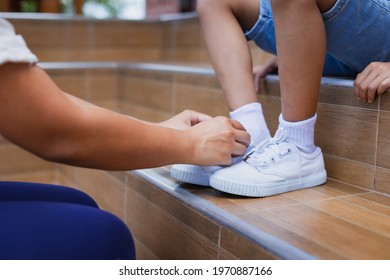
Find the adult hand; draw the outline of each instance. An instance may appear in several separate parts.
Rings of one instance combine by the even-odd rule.
[[[390,88],[390,62],[373,62],[366,67],[357,77],[354,83],[354,91],[356,98],[362,101],[368,101],[370,104],[374,101],[376,94],[380,95]]]
[[[267,74],[274,73],[277,68],[277,59],[278,58],[274,57],[270,59],[266,64],[262,65],[255,66],[253,69],[254,84],[256,92],[257,93],[261,92],[260,91],[262,78],[263,80]]]
[[[232,157],[240,156],[244,154],[250,142],[250,135],[246,132],[244,127],[238,122],[224,117],[215,117],[215,118],[204,121],[194,126],[188,131],[194,147],[192,155],[194,161],[199,165],[232,165]]]
[[[186,110],[182,112],[163,122],[159,123],[162,126],[175,129],[182,130],[186,130],[199,123],[206,120],[212,119],[212,117],[208,115],[200,113],[195,111],[190,110]]]

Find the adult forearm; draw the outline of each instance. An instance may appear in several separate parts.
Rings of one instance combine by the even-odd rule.
[[[185,157],[191,150],[187,146],[184,133],[170,129],[156,126],[98,107],[76,98],[63,93],[42,70],[35,66],[29,66],[25,64],[8,64],[0,67],[0,132],[11,141],[29,151],[47,160],[88,167],[119,170],[154,166],[166,164],[175,161],[184,161],[181,157]]]
[[[53,151],[54,158],[52,160],[68,164],[93,168],[112,170],[124,170],[159,166],[169,164],[176,162],[186,162],[190,160],[192,151],[191,142],[185,132],[179,131],[150,124],[119,114],[97,107],[83,107],[80,113],[82,117],[78,118],[78,122],[73,124],[69,123],[67,130],[63,130],[61,138],[64,146],[68,147],[66,152],[57,151]]]

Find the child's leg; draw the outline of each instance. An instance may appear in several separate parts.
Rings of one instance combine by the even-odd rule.
[[[271,4],[274,18],[277,47],[279,72],[281,87],[282,106],[283,118],[287,121],[298,121],[308,119],[314,115],[316,111],[319,88],[325,59],[326,47],[326,40],[325,29],[321,13],[331,8],[337,0],[317,0],[293,1],[271,0]]]
[[[237,14],[241,13],[245,14],[245,22],[241,23],[249,29],[254,25],[257,20],[259,13],[259,0],[249,0],[239,1],[227,0],[215,1],[199,0],[197,3],[197,10],[207,46],[216,73],[231,110],[237,109],[243,105],[257,101],[252,74],[252,61],[250,51],[240,23]]]
[[[252,70],[252,59],[249,47],[243,31],[243,29],[249,30],[256,22],[259,16],[259,0],[246,0],[240,1],[226,0],[216,1],[198,0],[197,5],[197,10],[203,30],[204,36],[215,71],[230,109],[232,110],[231,117],[241,122],[251,135],[252,139],[252,146],[270,137],[269,131],[265,122],[261,106],[257,101],[257,97],[254,85]]]

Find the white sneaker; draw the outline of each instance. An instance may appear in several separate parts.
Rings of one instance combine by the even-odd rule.
[[[313,153],[309,154],[303,153],[294,145],[285,141],[287,137],[286,133],[282,128],[276,132],[275,137],[264,141],[253,149],[240,163],[215,172],[210,179],[210,185],[216,189],[228,193],[245,196],[256,197],[264,197],[295,190],[317,186],[326,182],[327,176],[321,150],[318,146]]]
[[[185,164],[176,164],[171,167],[170,171],[170,175],[174,178],[180,181],[187,183],[205,186],[210,186],[209,180],[211,175],[218,170],[224,168],[220,166],[201,166]]]

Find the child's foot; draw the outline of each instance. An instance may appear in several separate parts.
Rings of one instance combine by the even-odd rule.
[[[321,149],[317,147],[313,153],[309,154],[303,153],[293,144],[286,142],[287,134],[283,129],[279,129],[276,133],[274,138],[266,140],[257,146],[238,164],[217,171],[210,177],[210,185],[214,188],[224,192],[238,195],[254,197],[264,197],[295,190],[317,186],[326,182],[327,177],[322,154]]]

